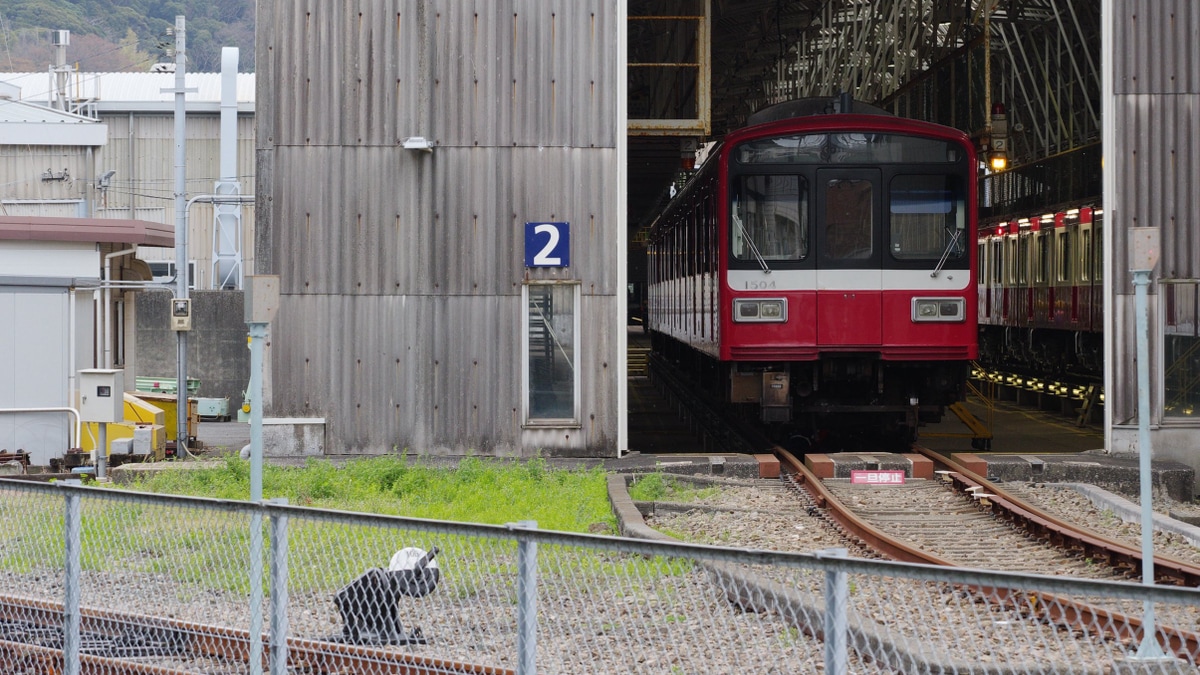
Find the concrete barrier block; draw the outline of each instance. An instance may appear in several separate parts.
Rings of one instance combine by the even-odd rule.
[[[827,455],[821,454],[811,454],[805,456],[804,462],[806,467],[813,472],[816,477],[822,479],[831,479],[835,477],[835,472],[836,468],[834,460]]]
[[[267,457],[318,457],[325,455],[325,418],[263,418],[263,454]]]
[[[758,474],[760,478],[778,478],[780,474],[780,462],[773,454],[755,454],[753,456],[758,463],[759,470]]]
[[[922,479],[933,480],[934,463],[928,458],[918,454],[904,454],[903,456],[909,460],[911,467],[909,477],[915,479]]]

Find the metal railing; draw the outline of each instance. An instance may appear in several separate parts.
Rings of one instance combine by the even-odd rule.
[[[23,659],[60,660],[64,672],[246,673],[330,672],[705,673],[763,672],[892,673],[1111,672],[1137,646],[1107,636],[1124,632],[1101,624],[1085,631],[1063,632],[1046,619],[1056,598],[1075,597],[1137,607],[1146,599],[1158,604],[1160,621],[1200,613],[1200,590],[925,566],[849,558],[839,551],[788,553],[538,530],[533,524],[483,525],[323,510],[271,502],[253,503],[151,494],[114,489],[0,479],[0,588],[0,670]],[[249,662],[252,608],[266,617],[261,662]],[[263,569],[264,607],[250,608],[250,569]],[[251,565],[251,522],[260,522],[266,561]]]

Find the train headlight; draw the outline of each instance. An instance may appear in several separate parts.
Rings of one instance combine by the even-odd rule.
[[[786,299],[734,299],[734,321],[739,323],[748,322],[787,322],[787,303]]]
[[[917,322],[965,322],[965,304],[963,298],[912,298],[912,321]]]

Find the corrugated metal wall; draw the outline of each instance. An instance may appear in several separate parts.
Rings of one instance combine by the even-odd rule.
[[[257,45],[258,235],[255,249],[261,272],[281,275],[282,305],[272,333],[269,416],[325,416],[328,453],[375,453],[400,448],[433,453],[613,455],[617,449],[617,328],[617,250],[623,222],[617,204],[617,17],[615,0],[369,0],[341,3],[259,0]],[[521,429],[521,345],[525,221],[570,221],[573,265],[568,269],[530,271],[528,277],[578,280],[582,286],[583,338],[577,366],[582,374],[582,427],[534,432]],[[433,140],[433,153],[402,149],[410,135]]]
[[[16,144],[16,139],[4,139],[0,145],[0,200],[11,205],[0,205],[0,215],[58,215],[70,217],[84,217],[90,214],[77,212],[83,207],[67,206],[68,212],[63,212],[62,208],[43,210],[31,205],[18,205],[16,202],[86,200],[91,170],[87,148],[71,146],[33,146]],[[47,173],[57,179],[43,180]],[[66,180],[58,180],[66,170]]]
[[[1113,295],[1111,368],[1113,377],[1107,401],[1111,411],[1114,449],[1136,449],[1137,413],[1135,302],[1128,255],[1128,228],[1161,227],[1161,257],[1153,279],[1194,279],[1200,276],[1200,224],[1195,217],[1200,211],[1200,76],[1200,5],[1188,0],[1113,0],[1112,29],[1112,102],[1108,112],[1113,132],[1105,152],[1105,170],[1111,173],[1105,195],[1106,221],[1110,230],[1112,273],[1108,284]],[[1195,427],[1174,419],[1154,432],[1155,458],[1183,459],[1200,469]],[[1164,423],[1160,393],[1163,379],[1160,351],[1162,336],[1158,308],[1158,284],[1150,288],[1151,399],[1152,424]]]

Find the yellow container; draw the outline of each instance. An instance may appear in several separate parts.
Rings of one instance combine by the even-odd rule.
[[[176,408],[174,395],[140,393],[134,394],[124,393],[124,422],[107,424],[106,435],[108,446],[106,456],[111,454],[111,442],[117,439],[134,438],[135,445],[158,457],[164,456],[166,440],[174,440],[176,428]],[[99,438],[98,423],[84,423],[79,447],[89,453],[95,449]],[[189,437],[195,437],[198,422],[196,399],[188,399],[189,409],[188,431]]]
[[[176,432],[178,427],[177,418],[177,407],[175,394],[150,393],[138,391],[136,397],[162,410],[164,414],[164,421],[155,423],[162,423],[166,430],[166,440],[171,441],[176,440]],[[193,398],[188,398],[188,409],[187,432],[188,438],[195,438],[197,434],[199,421],[197,405],[197,401]],[[128,421],[135,421],[128,415],[128,408],[126,417]]]

